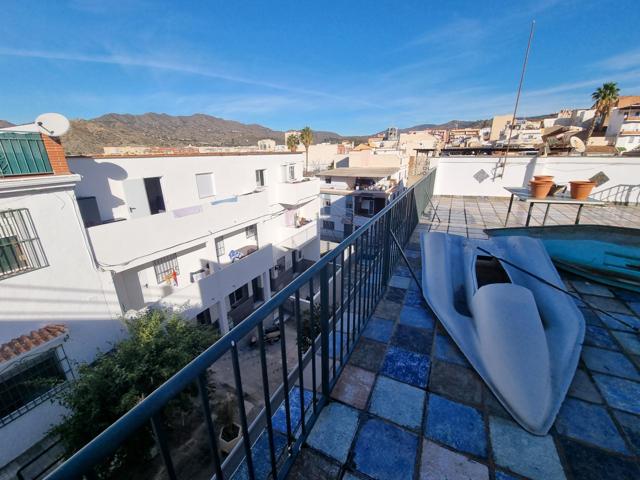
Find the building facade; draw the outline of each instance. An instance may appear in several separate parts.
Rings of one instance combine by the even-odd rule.
[[[295,273],[320,257],[317,229],[319,180],[302,178],[303,154],[251,154],[242,155],[207,155],[152,157],[69,157],[70,169],[82,176],[76,191],[88,234],[98,265],[111,275],[123,315],[131,314],[147,307],[162,305],[180,309],[186,318],[197,318],[199,322],[217,324],[223,334],[247,316],[281,286],[284,278],[292,278]]]
[[[625,152],[630,152],[640,150],[640,102],[620,108],[613,109],[610,115],[609,122],[606,132],[606,136],[615,146],[618,151]]]

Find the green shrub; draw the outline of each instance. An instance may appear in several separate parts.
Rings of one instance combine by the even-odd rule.
[[[111,352],[100,355],[93,364],[79,366],[79,378],[61,395],[61,403],[70,410],[63,421],[52,429],[51,433],[59,435],[65,447],[67,456],[71,455],[90,441],[143,399],[180,369],[217,340],[219,334],[212,327],[199,325],[185,320],[178,314],[155,309],[135,319],[126,321],[129,337],[117,344]],[[121,476],[150,458],[150,450],[154,443],[150,426],[145,426],[129,438],[118,450],[111,460],[100,467],[97,473],[104,478]],[[184,394],[165,408],[163,412],[169,416],[174,412],[187,409],[190,404]]]

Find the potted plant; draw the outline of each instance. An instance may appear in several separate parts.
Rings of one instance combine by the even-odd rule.
[[[535,198],[541,199],[547,197],[548,194],[553,185],[553,181],[543,180],[530,180],[530,187],[531,195]]]
[[[225,454],[229,454],[238,442],[240,440],[241,432],[241,428],[234,420],[235,417],[233,401],[231,397],[227,396],[219,405],[216,411],[216,415],[217,421],[220,426],[219,439],[220,450]]]
[[[534,180],[541,181],[553,181],[554,176],[550,175],[534,175]]]
[[[595,186],[597,184],[593,181],[588,180],[586,181],[570,181],[570,193],[572,198],[578,200],[586,200]]]

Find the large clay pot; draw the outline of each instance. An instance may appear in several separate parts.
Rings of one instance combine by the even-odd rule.
[[[586,200],[595,186],[596,186],[596,183],[592,181],[570,181],[570,193],[572,198],[578,200]]]
[[[534,175],[534,180],[539,181],[553,181],[554,176],[548,175]]]
[[[535,198],[539,199],[546,198],[549,192],[553,185],[553,181],[535,180],[530,180],[530,187],[531,195]]]

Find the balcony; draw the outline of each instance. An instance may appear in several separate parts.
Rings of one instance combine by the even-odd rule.
[[[319,195],[319,179],[315,178],[305,178],[304,180],[279,183],[276,188],[276,202],[285,205],[296,205],[307,202],[315,198]]]
[[[291,250],[300,249],[309,242],[317,238],[318,234],[318,223],[316,220],[312,220],[298,227],[282,227],[280,236],[281,240],[278,242],[278,246]]]
[[[640,327],[640,295],[590,283],[568,275],[564,279],[579,301],[589,326],[583,350],[583,359],[554,428],[545,436],[532,436],[517,425],[502,408],[426,306],[406,264],[401,261],[401,250],[414,272],[422,268],[418,239],[424,230],[438,230],[472,236],[482,235],[482,228],[503,222],[508,200],[495,198],[432,196],[435,174],[433,170],[297,278],[233,330],[62,465],[48,478],[65,479],[89,473],[140,427],[158,423],[157,412],[211,367],[225,375],[235,395],[242,439],[228,456],[219,455],[216,441],[219,424],[206,418],[189,424],[192,437],[157,436],[157,457],[139,468],[146,473],[164,473],[165,478],[189,478],[197,467],[205,478],[229,479],[306,478],[450,478],[505,479],[638,478],[638,415],[640,411],[640,381],[637,334],[624,324]],[[638,207],[606,206],[599,220],[637,217]],[[273,315],[280,319],[279,327],[285,342],[273,346],[261,341]],[[308,308],[315,316],[303,316],[298,300],[308,288],[320,294]],[[201,390],[194,403],[209,407],[208,392]],[[255,335],[259,339],[257,348],[245,347],[247,338]],[[523,222],[527,210],[519,205],[515,217]],[[283,306],[293,298],[292,314],[283,314]],[[336,265],[343,273],[332,282]],[[555,221],[568,221],[560,212]],[[436,211],[445,223],[434,221]],[[402,247],[391,241],[392,232]],[[544,212],[534,212],[539,220]]]
[[[218,270],[161,299],[156,305],[168,306],[180,310],[186,318],[193,318],[206,307],[211,306],[220,300],[224,301],[225,297],[235,290],[248,283],[254,278],[269,269],[273,263],[273,249],[270,244],[232,263],[228,263]]]
[[[52,174],[53,170],[46,150],[40,134],[32,133],[21,133],[0,131],[0,177],[5,177],[46,174]]]
[[[241,225],[254,219],[258,213],[264,211],[268,202],[268,191],[262,191],[218,201],[212,203],[144,217],[90,227],[88,233],[98,261],[117,270],[131,267],[136,264],[130,260],[145,257],[151,253],[168,249],[175,245],[181,245],[183,249],[186,243],[193,245],[204,242],[212,238],[211,232],[232,228],[237,225]],[[130,242],[126,239],[145,239],[144,242],[134,241]]]

